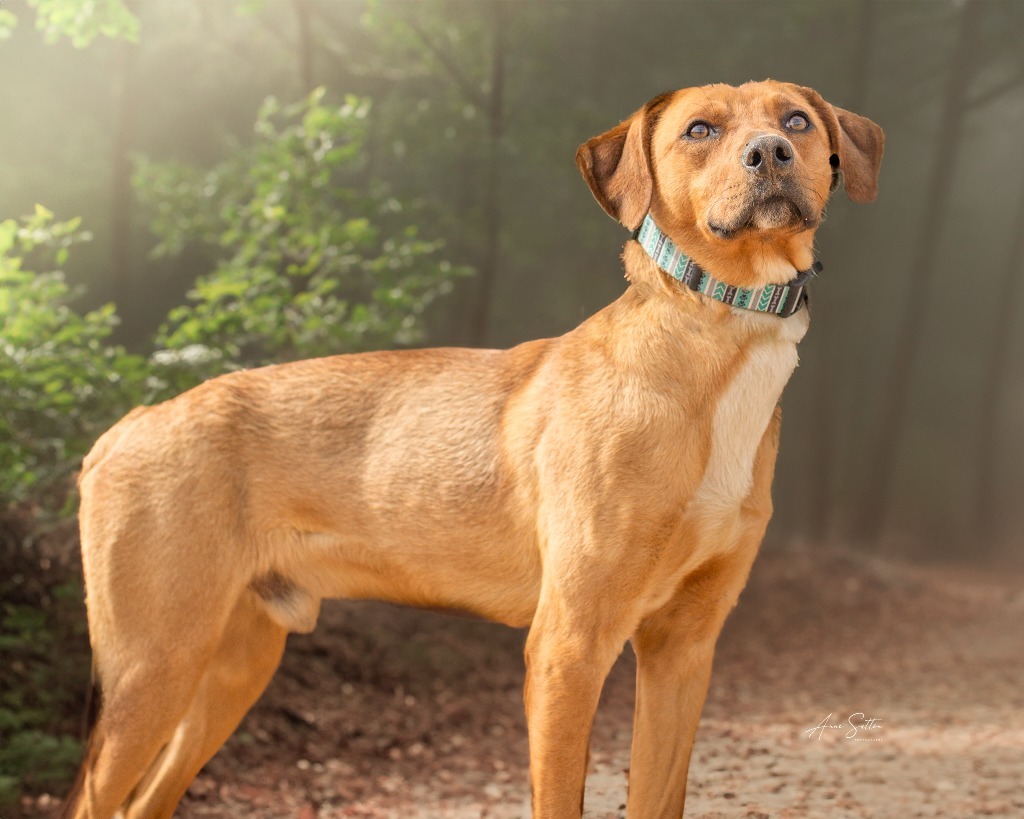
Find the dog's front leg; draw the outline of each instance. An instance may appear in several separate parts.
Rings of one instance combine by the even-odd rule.
[[[688,768],[694,739],[707,692],[715,644],[723,624],[745,582],[755,550],[742,550],[712,560],[684,579],[672,601],[642,621],[632,640],[637,660],[636,703],[629,778],[628,819],[677,819],[683,815]]]
[[[718,530],[720,549],[684,577],[667,603],[641,620],[632,640],[637,660],[636,700],[627,807],[628,819],[678,819],[683,813],[688,769],[693,743],[707,691],[715,645],[722,626],[746,582],[772,512],[770,491],[782,412],[777,408],[756,455],[751,489],[733,522],[736,528]]]
[[[533,814],[535,819],[578,819],[581,815],[591,726],[604,680],[623,646],[625,637],[614,628],[602,626],[591,606],[576,605],[557,592],[545,589],[531,627],[526,647],[527,668],[525,698],[529,738]]]

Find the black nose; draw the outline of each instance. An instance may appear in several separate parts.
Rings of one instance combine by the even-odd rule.
[[[744,149],[741,157],[741,161],[745,168],[752,172],[764,172],[776,168],[785,168],[792,164],[793,156],[793,149],[791,144],[781,136],[768,134],[757,137],[751,140]]]

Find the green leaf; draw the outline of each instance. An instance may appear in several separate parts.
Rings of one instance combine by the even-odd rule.
[[[139,21],[130,11],[123,0],[28,0],[29,4],[37,9],[36,27],[44,33],[46,41],[53,43],[64,37],[70,39],[76,48],[86,47],[98,36],[138,42]]]

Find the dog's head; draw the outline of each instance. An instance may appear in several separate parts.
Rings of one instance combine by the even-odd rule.
[[[738,86],[715,85],[684,89],[658,96],[613,129],[584,143],[577,152],[577,163],[599,203],[614,218],[634,230],[648,213],[697,261],[720,276],[734,274],[736,284],[751,284],[777,276],[785,277],[810,264],[812,236],[821,221],[827,197],[841,179],[851,200],[864,203],[875,198],[884,142],[883,130],[870,120],[826,103],[814,90],[787,83],[765,81]]]

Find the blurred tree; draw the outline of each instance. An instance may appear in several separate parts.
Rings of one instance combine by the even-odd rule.
[[[908,293],[882,398],[883,405],[877,442],[869,453],[869,464],[853,533],[864,542],[876,544],[888,520],[893,491],[893,482],[901,444],[905,436],[911,385],[932,293],[943,225],[964,130],[964,110],[968,104],[970,87],[978,64],[980,23],[984,14],[984,4],[977,0],[965,0],[960,15],[958,39],[949,65],[938,130],[944,137],[935,143],[920,222],[914,241],[915,252],[908,273]]]
[[[996,499],[997,483],[995,476],[999,437],[999,412],[1010,376],[1011,354],[1011,338],[1021,290],[1021,280],[1024,276],[1024,184],[1022,184],[1019,201],[1011,228],[1010,245],[1006,260],[1002,267],[1001,278],[992,289],[995,294],[995,330],[990,351],[983,366],[983,380],[979,396],[978,443],[976,453],[976,490],[973,524],[978,543],[988,552],[994,549],[998,536]]]
[[[139,32],[139,21],[128,0],[27,0],[37,11],[36,26],[42,31],[47,42],[54,43],[63,38],[70,39],[76,48],[86,47],[100,36],[121,41],[121,57],[116,74],[116,107],[113,130],[115,134],[111,159],[112,175],[112,215],[111,262],[112,278],[121,294],[129,296],[131,288],[131,247],[132,243],[130,161],[135,102],[132,78]],[[0,37],[16,23],[16,18],[8,12],[0,11]]]
[[[134,142],[134,127],[137,91],[134,79],[138,47],[134,41],[126,39],[119,44],[119,57],[116,73],[113,152],[111,158],[112,173],[111,258],[111,276],[119,298],[126,299],[131,297],[133,285],[132,255],[133,225],[132,217],[133,205],[131,154]]]
[[[301,82],[304,93],[310,93],[315,90],[314,67],[315,46],[312,29],[310,0],[291,0],[298,28],[298,46]]]
[[[473,165],[473,155],[463,155],[462,183],[477,186],[480,205],[475,215],[481,232],[476,281],[469,308],[468,342],[480,347],[487,342],[494,286],[498,277],[502,226],[502,171],[505,159],[507,30],[506,4],[500,0],[470,5],[440,2],[412,4],[394,2],[375,4],[376,15],[369,17],[370,24],[383,38],[383,48],[411,56],[428,71],[439,72],[446,77],[460,100],[464,114],[482,113],[485,122],[483,155],[479,172]],[[454,7],[460,10],[460,27],[454,28],[449,22]]]
[[[825,542],[832,533],[836,502],[836,451],[840,442],[837,423],[840,383],[836,376],[840,351],[835,324],[825,316],[823,321],[815,321],[814,343],[811,354],[816,364],[815,410],[811,427],[811,446],[812,464],[808,484],[809,535],[815,542]],[[878,17],[878,4],[873,0],[860,0],[851,10],[854,19],[848,30],[854,35],[850,38],[849,73],[850,82],[842,106],[853,111],[867,110],[866,103],[872,75],[872,55]]]

